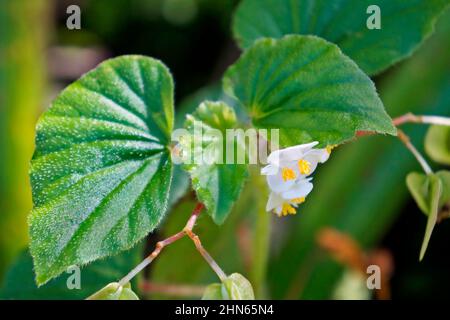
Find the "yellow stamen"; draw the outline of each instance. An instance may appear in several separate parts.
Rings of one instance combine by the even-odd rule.
[[[335,145],[329,145],[326,147],[326,151],[329,153],[327,154],[331,154],[331,151],[337,146]]]
[[[296,209],[294,207],[287,203],[284,203],[282,207],[282,210],[281,215],[283,216],[287,216],[289,214],[296,214]]]
[[[282,168],[282,179],[285,181],[291,180],[295,179],[295,173],[292,169],[288,168]]]
[[[301,197],[297,198],[291,199],[291,203],[296,204],[300,204],[304,202],[305,202],[305,197]]]
[[[300,173],[306,175],[310,174],[311,170],[310,163],[307,161],[303,159],[302,159],[298,161],[298,165]]]

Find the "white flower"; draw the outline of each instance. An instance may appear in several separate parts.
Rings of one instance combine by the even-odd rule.
[[[307,179],[315,170],[318,164],[327,161],[331,152],[332,147],[328,147],[323,149],[313,149],[319,142],[311,142],[313,143],[304,144],[274,151],[268,157],[268,165],[261,170],[261,174],[267,175],[267,182],[271,192],[267,206],[268,211],[274,210],[279,215],[286,215],[285,213],[295,214],[296,210],[294,208],[300,203],[304,202],[306,196],[312,189],[311,179]],[[303,191],[308,190],[307,193],[299,191]]]
[[[289,214],[295,214],[297,206],[305,201],[306,196],[310,193],[313,188],[313,184],[310,182],[313,178],[306,178],[298,181],[289,189],[281,193],[271,191],[266,207],[267,212],[274,211],[279,217],[288,215]]]

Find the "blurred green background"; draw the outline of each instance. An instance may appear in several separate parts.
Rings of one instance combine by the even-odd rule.
[[[142,54],[158,58],[170,68],[176,81],[177,123],[204,98],[224,99],[219,83],[223,72],[240,54],[230,34],[231,17],[238,0],[0,0],[0,297],[6,299],[59,299],[84,298],[110,281],[114,281],[131,269],[144,253],[150,251],[157,240],[181,229],[195,204],[194,194],[185,191],[187,181],[181,171],[177,171],[177,189],[173,196],[174,204],[161,228],[149,236],[143,246],[113,258],[90,265],[82,270],[82,290],[68,290],[65,285],[67,274],[39,289],[34,286],[31,259],[27,253],[27,216],[31,208],[31,197],[28,176],[28,165],[33,151],[34,127],[37,117],[61,89],[106,58],[124,54]],[[247,276],[254,286],[258,298],[293,299],[363,298],[373,295],[357,288],[348,276],[349,267],[336,261],[316,242],[319,232],[328,226],[353,238],[367,255],[375,249],[385,248],[387,265],[394,268],[387,285],[392,299],[419,298],[449,298],[450,273],[449,242],[450,223],[444,220],[434,232],[425,260],[419,264],[418,256],[426,220],[407,192],[405,178],[408,172],[420,169],[411,154],[394,138],[374,136],[340,147],[318,173],[314,191],[298,216],[279,219],[265,213],[264,183],[255,170],[231,216],[221,228],[213,225],[207,216],[201,217],[196,230],[205,246],[226,272],[240,272]],[[450,115],[450,14],[441,17],[434,35],[410,58],[373,79],[389,114],[394,117],[410,111],[420,114]],[[141,296],[151,298],[198,298],[203,286],[216,281],[214,275],[186,238],[167,249],[141,277],[138,284]],[[81,30],[67,30],[67,6],[77,4],[81,9]],[[408,125],[404,129],[418,148],[422,150],[426,126]],[[169,288],[182,285],[188,294],[173,293]]]

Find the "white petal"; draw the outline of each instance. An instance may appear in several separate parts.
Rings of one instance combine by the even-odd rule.
[[[294,186],[288,190],[282,193],[282,197],[285,199],[290,200],[296,198],[306,197],[312,190],[313,189],[313,185],[310,181],[306,179],[303,179],[298,182],[296,182]]]
[[[267,162],[276,166],[279,166],[280,162],[280,154],[281,154],[283,149],[279,150],[276,150],[270,153],[270,154],[267,158]]]
[[[261,174],[264,175],[274,175],[278,173],[279,169],[277,166],[269,164],[261,169]]]
[[[311,150],[305,154],[304,158],[308,160],[309,161],[311,162],[312,161],[323,163],[327,161],[329,157],[330,154],[329,153],[326,149],[313,149],[315,150]],[[310,160],[307,159],[312,159]]]
[[[281,217],[282,207],[283,206],[280,206],[275,209],[275,214],[276,212],[277,216]]]
[[[266,178],[268,185],[272,192],[273,191],[279,193],[286,191],[290,188],[295,184],[295,179],[284,181],[282,177],[281,172],[280,172],[275,175],[267,175]]]
[[[319,143],[316,141],[306,144],[299,145],[278,150],[275,151],[270,154],[267,159],[268,163],[273,164],[279,166],[284,163],[294,161],[302,158],[303,155]]]
[[[266,207],[266,211],[270,212],[271,211],[276,208],[279,207],[281,208],[282,204],[283,204],[284,200],[279,194],[272,192],[271,192],[268,199]]]

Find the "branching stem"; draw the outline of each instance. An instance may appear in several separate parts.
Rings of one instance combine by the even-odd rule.
[[[393,123],[396,127],[405,123],[419,123],[430,124],[446,126],[450,126],[450,118],[438,116],[437,116],[415,115],[411,113],[407,113],[407,114],[401,116],[394,119],[393,118]]]
[[[431,168],[427,162],[421,154],[414,146],[410,141],[410,139],[403,131],[399,130],[398,131],[398,137],[411,152],[415,157],[423,169],[426,174],[432,174],[433,172]]]
[[[157,257],[164,247],[180,239],[185,236],[185,233],[182,231],[164,240],[157,242],[156,246],[153,252],[148,256],[140,263],[129,273],[123,278],[119,281],[119,284],[123,286],[124,285],[129,282],[133,278],[141,271],[147,266]]]
[[[438,116],[433,116],[415,115],[411,113],[406,114],[392,120],[392,123],[397,127],[403,124],[408,123],[418,123],[440,125],[446,126],[450,126],[450,118]],[[397,128],[397,136],[414,156],[422,167],[425,173],[428,174],[434,173],[431,168],[425,159],[422,155],[414,146],[410,141],[410,139],[404,132]],[[358,131],[355,136],[360,137],[375,134],[375,132],[369,131]]]
[[[203,247],[199,238],[196,234],[192,232],[193,227],[194,227],[198,217],[204,208],[204,206],[202,203],[198,203],[194,209],[192,213],[183,230],[169,237],[164,240],[157,242],[156,246],[153,252],[148,256],[124,277],[118,283],[123,286],[130,281],[141,271],[146,267],[159,255],[163,248],[179,240],[187,235],[194,243],[196,247],[199,252],[217,275],[222,280],[226,279],[226,274],[224,272],[210,255]]]
[[[196,247],[199,252],[214,271],[217,275],[221,281],[225,280],[227,277],[225,273],[219,266],[206,250],[203,247],[199,238],[196,234],[189,230],[186,230],[186,233],[191,239],[194,243]]]

